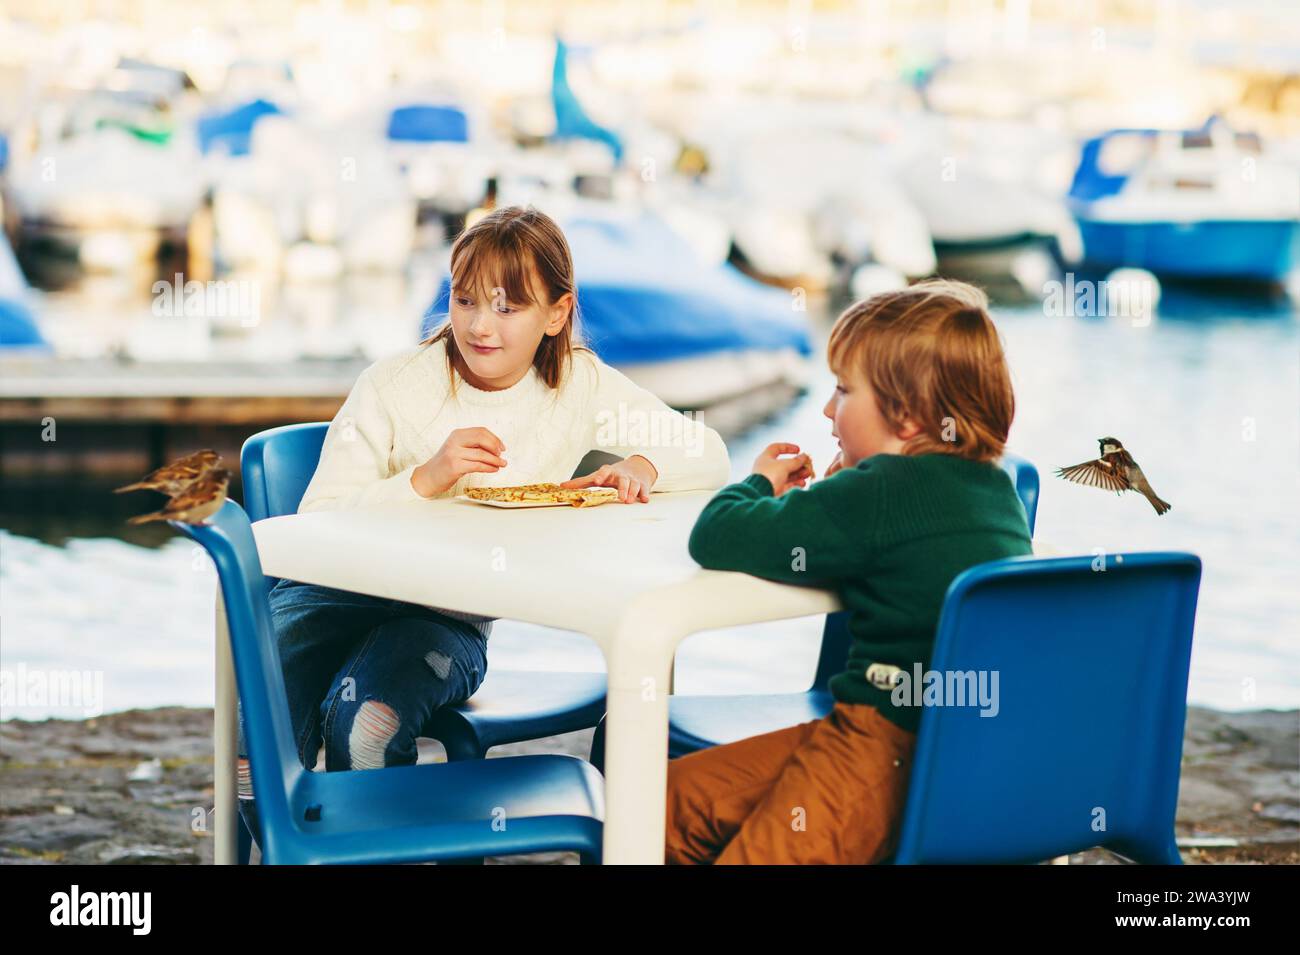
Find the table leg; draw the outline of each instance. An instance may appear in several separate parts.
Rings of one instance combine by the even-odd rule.
[[[215,693],[213,742],[214,746],[214,864],[231,865],[237,862],[236,784],[237,734],[237,694],[227,621],[220,584],[218,580],[216,600],[215,643]]]
[[[604,864],[664,864],[668,743],[668,701],[674,651],[683,634],[673,632],[666,623],[650,614],[628,613],[607,652],[608,677],[605,764],[606,811],[603,841]]]

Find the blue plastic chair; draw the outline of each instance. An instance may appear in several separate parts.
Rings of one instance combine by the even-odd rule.
[[[268,600],[269,586],[261,568],[248,515],[233,501],[228,501],[208,525],[169,524],[204,547],[216,564],[225,606],[238,691],[244,707],[264,864],[283,864],[447,861],[546,851],[577,851],[584,862],[599,861],[604,810],[602,778],[586,761],[563,755],[523,756],[465,762],[317,773],[304,769],[295,748]]]
[[[844,669],[851,642],[846,612],[827,614],[818,662],[812,686],[807,691],[781,694],[672,696],[670,700],[669,755],[673,758],[713,746],[773,731],[823,717],[830,713],[834,702],[829,690],[829,680]],[[1004,454],[1000,464],[1011,478],[1025,511],[1031,536],[1034,529],[1039,490],[1039,474],[1032,463],[1016,455]],[[591,755],[592,763],[603,770],[604,742],[604,720],[602,716],[593,741]]]
[[[535,671],[489,671],[482,685],[467,704],[442,711],[429,728],[430,736],[442,742],[450,760],[482,758],[490,747],[570,732],[594,726],[603,712],[606,686],[605,673],[546,671],[542,680]],[[246,506],[251,520],[296,513],[299,503],[315,471],[328,423],[309,423],[269,429],[247,439],[240,456]]]
[[[448,760],[481,759],[492,746],[569,733],[595,725],[604,711],[605,673],[534,672],[530,670],[490,670],[469,702],[439,711],[424,732],[443,744]],[[318,464],[329,421],[271,428],[247,439],[238,458],[243,480],[244,504],[252,521],[296,513]]]
[[[1100,846],[1142,863],[1180,864],[1174,833],[1193,626],[1201,572],[1200,558],[1188,553],[1135,553],[1105,557],[1015,558],[982,564],[959,574],[946,594],[930,669],[945,672],[998,673],[997,714],[987,718],[974,706],[926,706],[922,713],[895,863],[1030,863]]]
[[[606,675],[598,672],[489,671],[471,701],[437,712],[424,734],[443,743],[449,761],[483,758],[492,746],[562,734],[592,727],[601,717],[605,707]],[[241,469],[246,507],[251,520],[295,513],[317,466],[328,426],[327,422],[288,425],[267,430],[248,438],[241,451]],[[247,858],[246,836],[241,820],[239,858]]]

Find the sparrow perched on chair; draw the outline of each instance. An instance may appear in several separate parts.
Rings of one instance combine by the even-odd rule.
[[[1147,498],[1159,516],[1171,509],[1171,505],[1159,498],[1151,487],[1137,463],[1117,439],[1110,437],[1099,438],[1100,458],[1069,467],[1056,469],[1057,475],[1074,482],[1120,493],[1126,490],[1135,490]]]
[[[128,518],[128,524],[139,524],[153,521],[174,520],[190,524],[203,524],[211,516],[221,509],[227,498],[228,485],[233,473],[224,468],[218,466],[192,482],[169,500],[161,510]]]
[[[189,484],[221,464],[221,456],[213,449],[203,449],[164,466],[150,473],[139,481],[115,489],[114,494],[137,490],[154,490],[173,497]]]

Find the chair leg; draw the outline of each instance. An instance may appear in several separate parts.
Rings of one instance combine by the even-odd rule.
[[[241,814],[238,818],[237,845],[237,865],[249,865],[251,856],[252,836]]]
[[[438,738],[444,747],[449,762],[479,759],[485,758],[487,752],[469,733],[444,732]]]
[[[592,765],[603,774],[604,770],[605,740],[605,718],[603,714],[595,728],[589,760]]]
[[[486,752],[472,735],[466,732],[444,731],[439,739],[446,752],[448,762],[465,761],[486,758]],[[441,862],[440,865],[473,866],[486,864],[483,857],[472,857]]]
[[[213,726],[214,836],[214,864],[229,865],[238,863],[238,829],[233,817],[237,815],[236,777],[238,724],[238,699],[229,631],[220,581],[215,586],[216,595],[214,639],[215,643],[215,690]]]

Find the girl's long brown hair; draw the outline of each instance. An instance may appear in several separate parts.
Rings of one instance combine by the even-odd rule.
[[[535,283],[539,280],[549,306],[566,293],[573,294],[573,307],[561,332],[543,337],[532,362],[543,381],[552,389],[558,387],[575,350],[588,351],[576,327],[578,318],[577,293],[570,248],[557,222],[537,209],[512,206],[490,212],[457,237],[451,251],[451,297],[457,289],[471,289],[481,295],[504,294],[507,301],[524,305],[538,304]],[[466,367],[448,320],[420,344],[444,342],[452,388]]]

